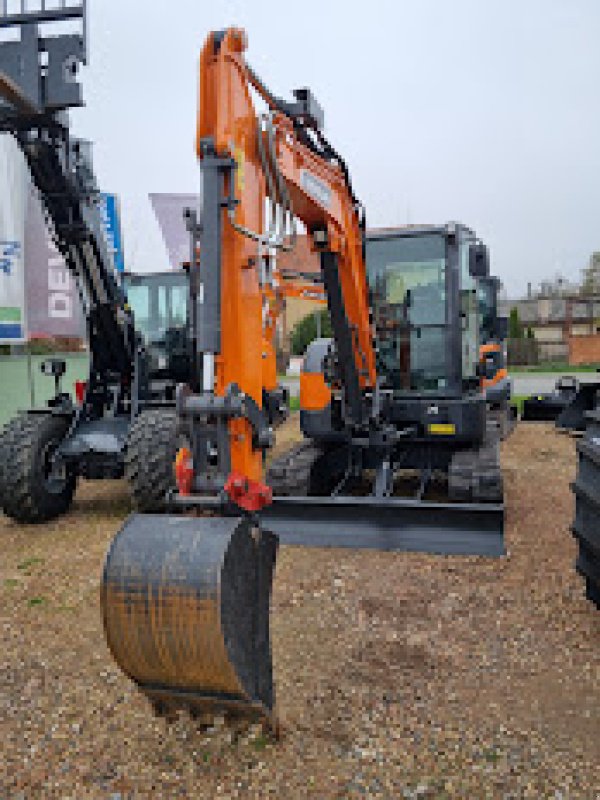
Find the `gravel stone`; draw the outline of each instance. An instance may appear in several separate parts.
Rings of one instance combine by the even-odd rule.
[[[169,726],[152,715],[148,704],[114,664],[105,644],[99,607],[99,578],[107,547],[129,510],[126,487],[118,482],[80,484],[72,513],[42,528],[21,527],[0,515],[0,798],[121,798],[358,798],[487,798],[597,800],[600,783],[600,615],[584,598],[582,582],[574,570],[575,544],[569,530],[573,514],[574,442],[548,425],[521,424],[502,448],[506,480],[506,536],[510,559],[446,558],[424,555],[281,548],[275,580],[272,618],[275,675],[282,734],[277,742],[256,726],[234,727],[217,719],[201,726],[183,716]],[[279,431],[280,448],[299,438],[296,420]],[[45,603],[31,606],[30,599],[41,597]]]

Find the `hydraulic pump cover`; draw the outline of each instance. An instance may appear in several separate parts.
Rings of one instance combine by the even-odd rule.
[[[113,541],[106,559],[101,590],[101,602],[108,646],[118,664],[159,709],[185,708],[195,714],[220,710],[256,714],[273,721],[274,696],[269,628],[269,610],[272,580],[277,548],[277,536],[262,530],[245,517],[194,517],[170,515],[132,515]]]

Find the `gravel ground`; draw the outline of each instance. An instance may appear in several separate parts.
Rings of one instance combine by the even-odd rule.
[[[600,798],[600,615],[583,599],[581,582],[572,569],[575,547],[568,530],[573,510],[569,484],[574,472],[574,443],[548,426],[521,424],[504,448],[507,490],[507,559],[494,561],[401,554],[281,549],[274,590],[273,629],[275,670],[283,732],[280,742],[271,741],[258,727],[233,731],[218,720],[211,730],[201,729],[183,717],[170,726],[152,717],[147,704],[115,666],[105,648],[98,606],[99,575],[105,551],[128,508],[122,484],[83,485],[69,517],[39,529],[24,529],[0,517],[0,798],[216,798],[220,797],[333,798]]]

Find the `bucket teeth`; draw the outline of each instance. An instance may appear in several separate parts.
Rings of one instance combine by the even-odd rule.
[[[107,643],[118,665],[149,699],[155,712],[169,721],[183,711],[194,717],[221,714],[261,719],[274,726],[274,697],[269,626],[270,595],[278,539],[243,517],[221,517],[201,518],[161,515],[132,515],[114,539],[106,559],[101,592],[101,600]]]

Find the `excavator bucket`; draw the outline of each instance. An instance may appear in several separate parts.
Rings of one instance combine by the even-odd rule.
[[[101,604],[108,645],[118,665],[138,686],[159,713],[168,716],[182,708],[194,715],[221,713],[254,717],[274,726],[274,696],[269,628],[270,594],[277,549],[277,537],[242,517],[200,517],[132,514],[113,541],[106,558],[101,589]]]

